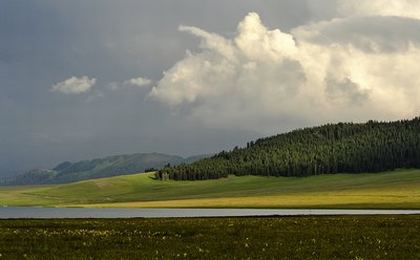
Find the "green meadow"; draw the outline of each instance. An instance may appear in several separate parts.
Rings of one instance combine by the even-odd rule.
[[[367,216],[319,217],[237,218],[130,219],[101,220],[83,219],[13,220],[0,220],[0,258],[9,259],[420,259],[420,232],[420,216]]]
[[[60,207],[189,207],[210,207],[221,208],[225,207],[250,208],[369,208],[420,209],[420,170],[399,170],[392,172],[369,174],[347,174],[323,175],[308,177],[266,177],[252,176],[236,177],[232,176],[223,179],[200,181],[165,181],[155,180],[153,173],[131,175],[85,181],[61,185],[36,186],[0,187],[0,206],[37,206]]]

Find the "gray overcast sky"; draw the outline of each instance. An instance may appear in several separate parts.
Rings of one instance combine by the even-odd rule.
[[[259,136],[258,132],[212,128],[182,122],[165,108],[145,99],[146,90],[125,87],[121,92],[108,90],[108,84],[142,75],[157,81],[163,72],[184,56],[186,49],[196,49],[197,40],[178,31],[180,24],[192,25],[228,35],[234,32],[238,22],[250,11],[259,11],[270,25],[280,25],[286,29],[296,25],[308,17],[304,5],[296,1],[263,1],[235,1],[155,0],[126,0],[118,1],[104,0],[38,1],[16,0],[1,0],[0,5],[0,172],[5,173],[36,167],[48,167],[63,160],[76,160],[111,154],[154,151],[185,155],[213,152],[242,143],[246,140]],[[49,91],[53,84],[73,76],[88,75],[97,79],[95,90],[83,96],[68,96]]]
[[[399,71],[379,82],[378,75],[396,64],[403,68],[412,66],[411,59],[396,59],[404,54],[417,59],[418,41],[412,34],[418,33],[420,12],[418,1],[390,1],[392,5],[384,5],[384,0],[365,1],[335,0],[316,1],[298,0],[202,0],[63,0],[1,0],[0,5],[0,176],[37,167],[46,168],[65,160],[79,160],[115,154],[139,152],[161,152],[186,156],[213,152],[243,144],[248,140],[285,131],[297,127],[339,120],[393,119],[413,116],[419,107],[403,105],[417,101],[420,96],[411,72]],[[393,97],[393,110],[381,107]],[[387,82],[404,82],[404,90],[398,87]],[[361,68],[379,68],[365,73]],[[179,30],[179,25],[192,26],[184,28],[185,33]],[[382,90],[374,87],[383,84]]]

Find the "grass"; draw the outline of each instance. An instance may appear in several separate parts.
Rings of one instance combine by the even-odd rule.
[[[11,259],[171,259],[420,259],[420,216],[346,216],[344,217],[294,217],[272,218],[198,218],[176,219],[132,219],[98,220],[81,219],[75,220],[0,220],[0,258]]]
[[[302,178],[284,177],[259,177],[255,176],[237,177],[232,176],[225,179],[191,182],[192,181],[162,181],[154,180],[151,174],[140,174],[85,181],[70,184],[32,187],[12,187],[0,188],[0,205],[15,206],[48,206],[71,207],[230,207],[253,208],[393,208],[420,209],[420,170],[399,170],[394,172],[371,174],[347,174],[325,175]]]

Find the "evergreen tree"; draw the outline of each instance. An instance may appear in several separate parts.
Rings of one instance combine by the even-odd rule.
[[[403,168],[420,168],[420,117],[415,119],[392,122],[384,122],[370,121],[364,124],[344,123],[326,125],[319,127],[301,129],[248,143],[245,148],[235,148],[228,152],[224,151],[210,158],[204,159],[188,165],[184,164],[172,167],[169,165],[158,172],[157,176],[160,180],[164,176],[176,180],[199,180],[223,178],[229,175],[298,176],[307,176],[323,174],[346,173],[378,172]]]

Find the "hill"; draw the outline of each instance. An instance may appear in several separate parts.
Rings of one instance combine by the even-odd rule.
[[[205,157],[204,155],[185,158],[177,156],[155,153],[137,153],[139,154],[120,155],[76,162],[62,162],[52,169],[37,169],[31,170],[25,173],[9,179],[5,184],[8,185],[30,185],[43,184],[66,183],[89,179],[116,176],[143,172],[147,170],[152,171],[163,167],[168,164],[175,165],[185,162],[189,163]]]
[[[159,207],[163,208],[172,207],[190,207],[195,208],[206,207],[273,208],[393,208],[420,209],[420,170],[399,170],[394,172],[367,174],[343,174],[314,176],[303,178],[293,177],[233,176],[216,180],[194,181],[161,181],[154,179],[153,173],[129,175],[90,180],[67,184],[59,184],[37,187],[30,186],[4,187],[0,188],[0,206],[39,206],[80,207]]]
[[[420,117],[416,119],[391,122],[380,122],[372,121],[362,124],[346,123],[332,124],[311,128],[301,129],[248,143],[244,148],[236,148],[228,152],[224,151],[210,158],[204,159],[191,164],[183,164],[172,167],[166,167],[158,172],[157,177],[161,179],[188,180],[196,180],[215,179],[234,175],[238,176],[247,175],[278,176],[308,176],[324,174],[374,172],[388,171],[400,168],[420,168]]]

